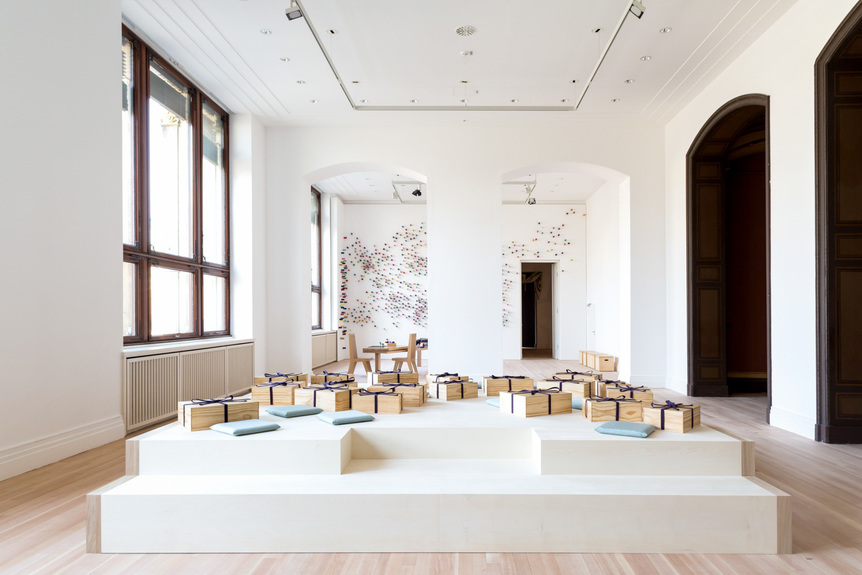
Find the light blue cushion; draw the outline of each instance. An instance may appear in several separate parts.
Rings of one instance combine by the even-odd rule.
[[[237,436],[265,432],[280,429],[280,425],[274,422],[269,422],[257,419],[244,420],[214,424],[209,428],[215,431],[231,435]]]
[[[486,400],[487,404],[493,407],[499,408],[500,404],[500,400],[499,397],[491,397]]]
[[[276,406],[268,407],[265,411],[270,414],[280,417],[286,418],[310,415],[315,415],[323,411],[322,408],[304,405],[278,405]]]
[[[646,438],[656,429],[654,425],[644,423],[620,421],[608,421],[595,428],[596,432],[606,434],[633,437]]]
[[[582,410],[583,406],[583,398],[577,398],[573,397],[572,402],[572,407],[573,409]]]
[[[354,423],[371,421],[375,419],[372,415],[355,410],[345,410],[347,411],[333,412],[325,412],[321,413],[316,416],[320,420],[333,425],[337,425]]]

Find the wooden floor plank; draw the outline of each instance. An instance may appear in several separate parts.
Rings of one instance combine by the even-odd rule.
[[[453,553],[359,554],[150,554],[102,555],[85,553],[85,494],[124,475],[125,441],[117,441],[0,483],[0,572],[4,574],[150,574],[171,573],[313,574],[334,575],[366,573],[392,575],[474,573],[527,575],[531,573],[673,575],[785,573],[840,575],[862,572],[862,499],[858,492],[862,475],[862,445],[823,445],[767,425],[765,397],[691,398],[658,388],[656,400],[695,401],[702,406],[703,422],[756,442],[756,476],[792,495],[793,555],[540,554]],[[504,373],[541,378],[557,371],[580,368],[578,363],[539,358],[505,362]],[[325,367],[331,371],[346,369],[346,361]],[[590,536],[587,529],[572,536]]]

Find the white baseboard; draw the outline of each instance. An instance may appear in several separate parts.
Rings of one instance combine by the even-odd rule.
[[[812,440],[815,438],[815,434],[816,420],[803,415],[772,406],[770,410],[770,425],[786,430]]]
[[[107,419],[75,428],[43,438],[0,450],[0,481],[66,458],[124,437],[125,427],[121,416],[117,415]]]

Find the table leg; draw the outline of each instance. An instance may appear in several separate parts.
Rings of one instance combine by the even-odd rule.
[[[375,371],[379,371],[382,369],[380,368],[381,362],[381,353],[378,352],[374,354],[375,356]]]
[[[422,348],[418,348],[416,349],[417,353],[417,367],[421,367],[422,365]]]

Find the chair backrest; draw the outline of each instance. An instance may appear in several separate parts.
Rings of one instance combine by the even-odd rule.
[[[349,355],[350,359],[354,359],[358,356],[356,347],[355,334],[352,333],[348,335],[349,343]]]
[[[407,356],[411,361],[415,361],[416,353],[416,341],[417,337],[416,333],[412,333],[409,335]]]

